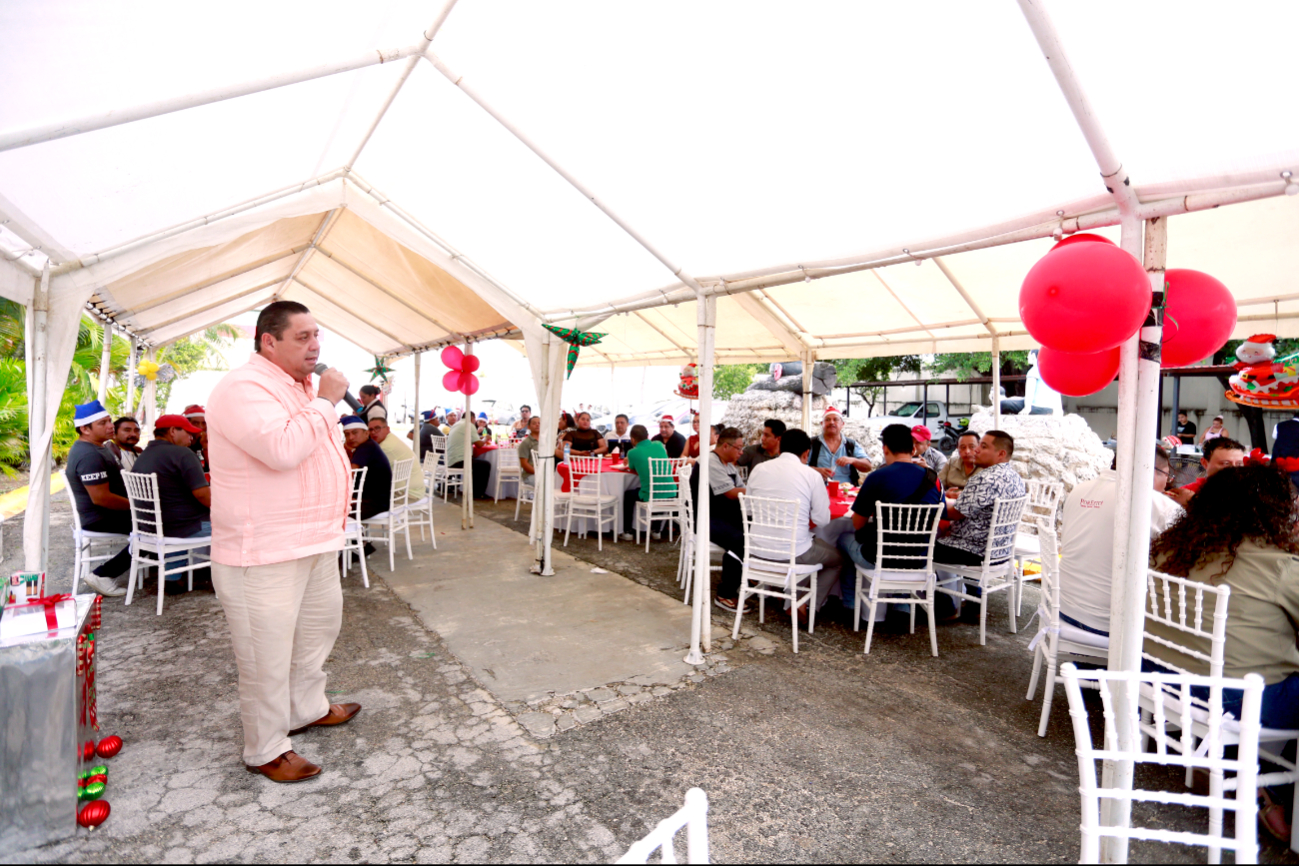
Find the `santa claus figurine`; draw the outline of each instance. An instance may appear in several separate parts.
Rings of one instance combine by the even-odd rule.
[[[699,394],[696,364],[691,363],[682,367],[680,374],[680,380],[677,395],[690,399],[698,399]]]
[[[1273,343],[1276,339],[1276,335],[1268,334],[1258,334],[1250,337],[1239,346],[1235,352],[1237,360],[1232,366],[1239,371],[1244,371],[1248,369],[1257,376],[1265,375],[1270,372],[1273,360],[1276,356],[1276,351]],[[1259,384],[1265,384],[1260,377]]]

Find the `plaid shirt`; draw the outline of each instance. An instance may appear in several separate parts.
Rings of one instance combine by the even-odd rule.
[[[980,469],[963,489],[952,507],[962,515],[962,519],[953,522],[950,533],[942,539],[943,543],[979,556],[985,554],[995,501],[1002,499],[1015,499],[1026,495],[1026,487],[1023,480],[1008,462]]]

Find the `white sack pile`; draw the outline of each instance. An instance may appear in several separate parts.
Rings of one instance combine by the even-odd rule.
[[[1106,448],[1080,415],[1072,414],[1064,416],[1028,415],[1001,415],[1001,428],[1015,439],[1015,449],[1012,464],[1023,478],[1062,482],[1067,493],[1080,482],[1093,479],[1113,462],[1113,452]],[[982,408],[971,418],[970,429],[982,433],[994,427],[991,408]]]

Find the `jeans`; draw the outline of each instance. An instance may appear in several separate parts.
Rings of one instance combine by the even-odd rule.
[[[491,470],[491,464],[484,459],[472,458],[471,463],[471,482],[474,499],[486,498],[486,490]],[[458,462],[448,467],[454,469],[463,469],[463,462]]]
[[[210,555],[210,547],[195,548],[191,551],[178,551],[167,554],[165,558],[168,569],[179,562],[187,560],[188,556],[192,554],[206,557]],[[186,536],[177,536],[180,537],[210,536],[212,529],[210,520],[202,520],[198,530]],[[166,582],[176,582],[187,578],[189,572],[178,572],[166,576]]]

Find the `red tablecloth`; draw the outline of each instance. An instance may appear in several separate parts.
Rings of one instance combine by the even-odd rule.
[[[487,452],[498,449],[502,446],[480,442],[473,445],[473,456],[478,457]]]
[[[625,461],[612,456],[601,457],[601,472],[630,472]],[[561,462],[556,466],[562,480],[562,486],[561,491],[566,493],[571,491],[570,467],[567,462]],[[578,475],[579,482],[584,475]]]
[[[858,492],[859,488],[849,488],[847,493],[843,493],[840,484],[836,483],[829,486],[830,497],[829,506],[831,516],[835,519],[846,516],[849,512]]]

